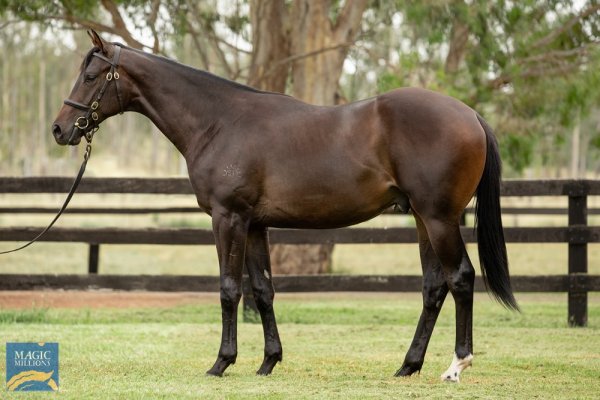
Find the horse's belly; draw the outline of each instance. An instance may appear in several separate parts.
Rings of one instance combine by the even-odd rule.
[[[352,225],[372,218],[396,202],[399,192],[395,179],[380,152],[373,149],[374,145],[365,145],[350,149],[346,145],[338,144],[333,151],[318,147],[309,152],[300,160],[290,156],[288,160],[281,159],[265,168],[263,184],[263,195],[260,202],[261,208],[259,215],[267,226],[295,228],[332,228]]]
[[[267,200],[259,209],[257,215],[263,225],[281,228],[299,228],[314,229],[335,228],[353,225],[370,219],[380,214],[383,210],[396,203],[397,198],[392,191],[386,190],[356,196],[356,193],[328,193],[310,192],[282,198],[275,198]]]

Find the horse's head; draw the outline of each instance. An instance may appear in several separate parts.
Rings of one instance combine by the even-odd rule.
[[[128,91],[126,79],[122,79],[124,74],[119,66],[121,54],[121,45],[105,42],[95,31],[88,31],[94,46],[88,53],[81,66],[79,75],[68,99],[66,99],[52,126],[52,132],[57,143],[63,145],[77,145],[84,135],[90,141],[93,134],[103,120],[118,113],[123,113],[126,99],[124,96]]]

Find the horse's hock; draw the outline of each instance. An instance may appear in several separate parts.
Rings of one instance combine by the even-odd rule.
[[[333,248],[333,244],[327,243],[328,244],[308,245],[298,245],[280,244],[271,246],[271,261],[273,274],[292,275],[319,274],[331,272],[331,264]]]

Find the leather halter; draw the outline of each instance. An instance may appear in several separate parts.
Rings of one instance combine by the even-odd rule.
[[[88,105],[69,99],[65,99],[64,104],[86,112],[85,116],[78,117],[75,122],[70,136],[68,142],[70,144],[78,131],[83,131],[88,142],[90,142],[94,134],[97,130],[99,126],[97,122],[99,118],[97,111],[100,105],[100,102],[107,88],[110,81],[114,80],[121,114],[124,110],[123,107],[121,94],[119,86],[119,74],[117,71],[121,49],[120,43],[115,43],[113,59],[111,60],[96,51],[92,55],[110,64],[111,66],[109,71],[106,75],[106,78],[101,88],[90,105]]]

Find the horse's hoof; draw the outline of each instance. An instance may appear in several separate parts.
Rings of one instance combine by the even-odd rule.
[[[222,372],[214,371],[212,368],[210,371],[209,369],[206,373],[207,376],[220,377],[224,376]]]
[[[276,354],[274,355],[265,357],[261,366],[257,372],[256,373],[257,375],[266,376],[271,374],[273,369],[277,363],[282,361],[282,357],[281,354]]]
[[[270,370],[267,368],[263,368],[262,365],[260,369],[256,371],[256,375],[261,376],[267,376],[271,374],[273,369],[272,366]]]
[[[441,379],[443,382],[458,383],[460,382],[459,375],[457,372],[453,372],[455,373],[451,375],[442,374],[441,377]]]
[[[205,374],[220,377],[222,377],[224,372],[230,365],[235,364],[236,357],[227,357],[219,356],[214,364],[212,368],[207,371]]]
[[[455,353],[452,362],[450,366],[441,376],[441,380],[445,382],[460,383],[460,375],[463,370],[472,365],[473,355],[469,354],[464,358],[458,358]]]
[[[394,376],[397,377],[407,377],[412,375],[415,373],[420,373],[421,367],[422,366],[418,366],[405,364],[396,372]]]

